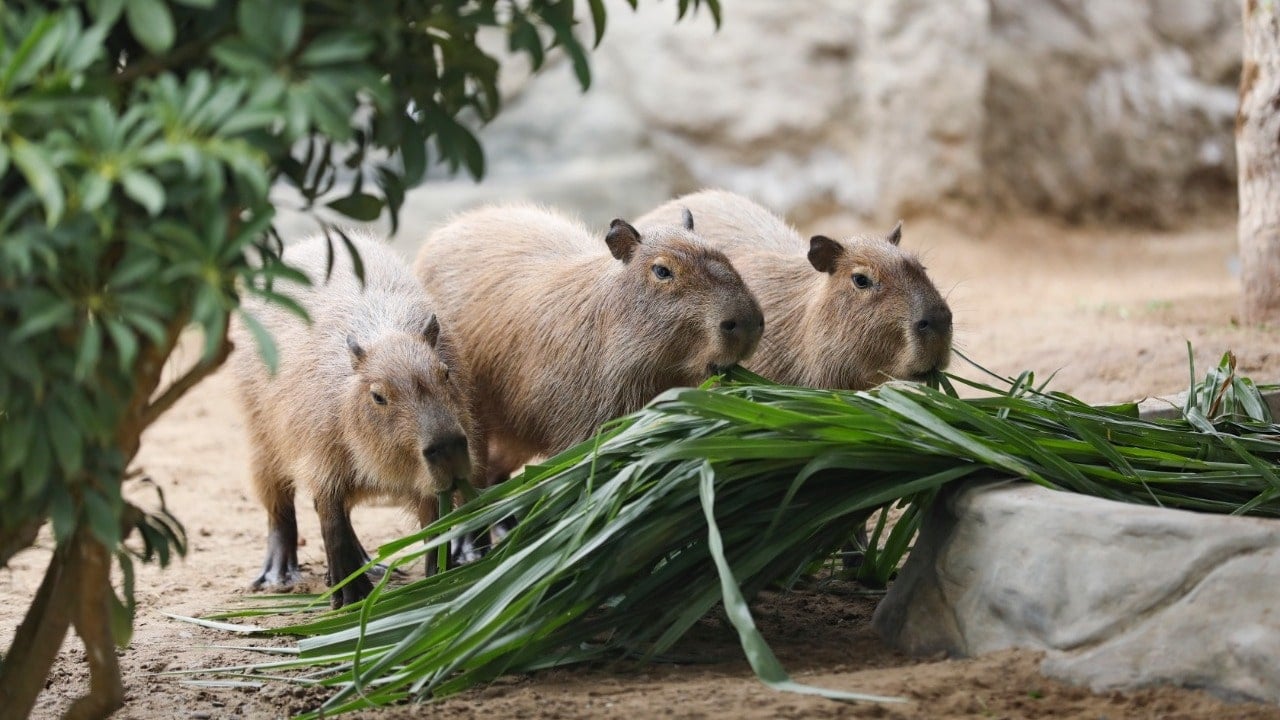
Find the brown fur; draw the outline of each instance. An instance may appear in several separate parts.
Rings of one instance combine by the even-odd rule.
[[[469,374],[453,350],[450,328],[433,319],[433,306],[400,258],[379,241],[358,235],[353,238],[364,265],[366,284],[362,290],[343,244],[335,243],[331,277],[325,282],[326,239],[319,237],[286,247],[284,259],[312,279],[312,287],[277,280],[275,290],[296,299],[311,315],[310,325],[283,308],[246,293],[243,307],[271,332],[278,350],[278,372],[270,375],[248,328],[238,321],[230,329],[236,348],[229,362],[237,382],[252,447],[252,481],[269,514],[270,531],[267,563],[254,586],[288,586],[297,579],[294,492],[299,483],[312,494],[322,523],[331,585],[364,563],[364,552],[350,529],[349,508],[376,495],[412,506],[424,523],[436,519],[435,494],[473,473],[470,453],[482,452],[469,409]],[[350,602],[368,592],[368,582],[363,577],[347,586],[334,603]]]
[[[678,198],[641,217],[638,226],[676,222],[686,208],[693,213],[697,232],[731,259],[763,305],[768,329],[748,368],[783,384],[863,390],[890,378],[918,378],[931,370],[945,368],[950,358],[951,312],[916,257],[887,238],[857,238],[835,241],[819,236],[808,242],[774,213],[746,198],[726,191],[707,190]],[[873,285],[861,290],[853,282],[854,274],[864,274]],[[815,268],[829,262],[830,273]],[[929,324],[926,330],[916,326],[922,321]]]
[[[593,236],[582,224],[550,210],[530,205],[485,207],[459,216],[426,239],[413,266],[416,275],[440,302],[441,320],[457,329],[459,348],[475,379],[477,419],[489,430],[489,476],[497,480],[534,455],[556,452],[589,437],[605,421],[638,409],[666,388],[697,384],[714,371],[747,358],[758,343],[763,319],[760,307],[726,257],[677,224],[652,228],[635,243],[626,241],[635,228],[615,220],[609,232]],[[655,264],[670,269],[673,277],[664,281],[655,276]],[[738,324],[730,335],[720,328],[727,320]]]

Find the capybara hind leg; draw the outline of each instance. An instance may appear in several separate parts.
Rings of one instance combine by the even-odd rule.
[[[251,585],[251,589],[290,589],[300,580],[300,574],[297,551],[298,534],[293,484],[284,480],[272,480],[255,475],[255,481],[261,498],[267,510],[269,523],[266,555],[261,572]]]
[[[327,561],[326,583],[331,587],[355,574],[331,596],[331,605],[336,608],[357,602],[367,596],[372,590],[372,583],[365,573],[357,573],[366,562],[363,550],[351,524],[348,509],[344,500],[327,493],[322,493],[315,498],[316,511],[319,516]]]

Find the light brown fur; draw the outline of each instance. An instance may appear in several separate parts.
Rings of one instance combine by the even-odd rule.
[[[534,455],[557,452],[589,437],[605,421],[638,409],[666,388],[700,383],[713,371],[747,358],[759,340],[762,318],[759,306],[727,259],[677,223],[652,228],[624,251],[634,253],[626,261],[612,254],[604,233],[591,233],[580,223],[556,212],[529,204],[480,208],[457,217],[426,239],[414,263],[414,273],[437,299],[442,321],[457,329],[458,346],[475,380],[477,418],[488,430],[490,476],[497,480]],[[612,240],[635,229],[616,220],[607,236]],[[672,278],[660,280],[655,265],[670,269]],[[719,326],[728,320],[739,324],[730,335]]]
[[[832,272],[820,272],[808,258],[812,244],[771,211],[740,195],[720,190],[706,190],[674,199],[637,220],[641,231],[650,225],[677,222],[686,208],[693,213],[696,232],[729,257],[763,305],[768,329],[755,356],[745,366],[780,383],[826,388],[866,389],[890,378],[918,378],[932,370],[945,368],[950,358],[951,313],[918,259],[885,238],[850,238],[839,242],[823,238],[834,255]],[[854,286],[854,274],[865,275],[873,285],[863,290]]]
[[[470,453],[484,452],[469,408],[469,373],[454,351],[449,327],[433,319],[433,306],[405,263],[381,242],[355,234],[354,241],[364,265],[366,284],[362,290],[342,242],[334,240],[332,275],[325,281],[326,240],[321,236],[286,247],[283,259],[312,279],[312,287],[278,279],[273,289],[297,300],[311,317],[310,325],[289,311],[246,292],[243,309],[257,318],[271,334],[278,349],[278,372],[270,375],[250,331],[240,320],[232,325],[231,336],[236,348],[229,361],[236,380],[251,442],[253,482],[270,520],[268,559],[254,587],[291,585],[297,578],[294,491],[299,484],[313,494],[325,536],[331,585],[363,564],[364,554],[350,529],[348,513],[352,505],[378,495],[411,506],[424,523],[436,519],[435,494],[474,472]],[[367,593],[367,584],[356,581],[335,598],[335,605],[353,601]]]

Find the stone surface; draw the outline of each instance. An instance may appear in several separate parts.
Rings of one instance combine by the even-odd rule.
[[[724,26],[717,32],[705,11],[676,25],[674,3],[643,2],[638,11],[612,5],[605,40],[593,55],[593,85],[584,96],[563,57],[552,54],[544,71],[531,77],[524,62],[505,63],[501,83],[506,105],[496,121],[481,130],[490,172],[482,184],[437,176],[409,196],[401,239],[411,245],[451,212],[486,201],[524,198],[566,206],[600,227],[616,216],[635,216],[679,192],[715,185],[747,194],[799,222],[840,208],[877,225],[950,206],[1033,209],[1071,218],[1118,216],[1163,224],[1202,204],[1229,204],[1234,181],[1233,124],[1240,53],[1240,9],[1237,0],[1072,0],[1033,4],[1015,0],[864,0],[737,0],[724,6]]]
[[[1280,609],[1275,600],[1280,581],[1280,521],[1204,514],[1120,503],[1018,483],[966,485],[937,503],[900,575],[877,610],[873,623],[886,640],[907,652],[925,654],[939,652],[968,656],[1014,647],[1043,650],[1045,674],[1100,690],[1166,683],[1208,689],[1221,695],[1280,703]],[[1273,409],[1280,410],[1280,394],[1268,398]]]
[[[995,0],[992,4],[990,42],[984,49],[988,71],[984,108],[987,122],[983,140],[983,161],[995,199],[1070,217],[1110,214],[1165,222],[1207,200],[1217,202],[1221,192],[1204,199],[1205,191],[1234,187],[1233,133],[1240,55],[1240,7],[1238,2],[1186,2],[1179,0],[1116,3],[1099,0],[1047,3]]]

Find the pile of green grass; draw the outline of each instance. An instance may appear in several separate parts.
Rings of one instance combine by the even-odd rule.
[[[1212,512],[1280,516],[1280,435],[1253,385],[1227,359],[1193,390],[1180,420],[1141,421],[1134,405],[1092,407],[1065,395],[1033,388],[1028,374],[1001,390],[974,384],[981,397],[960,400],[944,378],[945,390],[894,382],[868,392],[840,392],[777,386],[737,370],[719,385],[671,391],[585,442],[484,493],[423,531],[381,547],[374,560],[395,568],[420,561],[463,532],[480,530],[511,514],[522,520],[492,554],[477,562],[397,587],[382,581],[364,603],[337,611],[314,612],[315,600],[287,595],[266,606],[222,617],[310,610],[298,623],[261,632],[302,638],[277,661],[215,671],[333,687],[334,693],[312,717],[400,701],[441,697],[511,673],[619,656],[650,658],[665,651],[719,602],[739,632],[744,651],[762,680],[777,687],[839,698],[893,700],[799,686],[788,679],[753,624],[745,601],[767,586],[792,581],[816,560],[832,555],[876,511],[898,502],[909,511],[867,559],[883,580],[903,555],[922,510],[943,485],[964,479],[1015,476],[1048,487],[1111,499]]]

